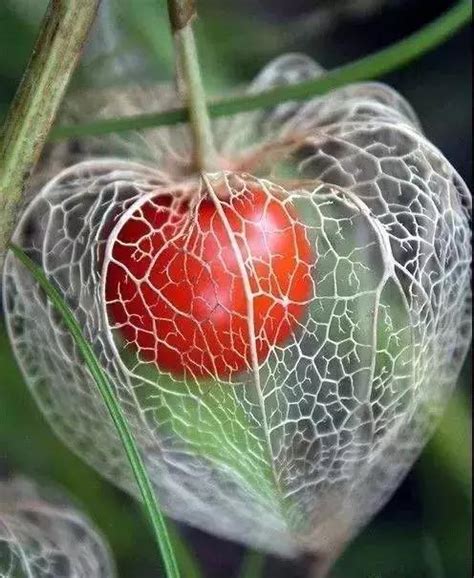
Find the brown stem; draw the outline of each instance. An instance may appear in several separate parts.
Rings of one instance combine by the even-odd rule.
[[[41,25],[41,29],[28,64],[0,134],[0,262],[15,223],[17,210],[27,181],[40,155],[94,19],[100,0],[51,0]]]
[[[196,16],[196,9],[195,0],[168,0],[168,9],[170,22],[173,34],[189,25]]]
[[[329,555],[320,553],[314,553],[305,555],[306,566],[308,569],[308,578],[329,578],[329,573],[331,570],[335,561],[335,557],[333,555]]]
[[[310,572],[310,578],[328,578],[330,570],[332,566],[332,563],[326,559],[316,559],[311,567]]]

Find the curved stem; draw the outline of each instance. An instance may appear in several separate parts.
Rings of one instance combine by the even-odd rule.
[[[195,0],[168,0],[168,9],[175,47],[178,90],[187,103],[190,124],[193,136],[194,152],[194,168],[200,171],[211,171],[217,169],[216,155],[209,114],[207,108],[206,99],[199,64],[196,45],[192,28],[192,22],[196,15]]]
[[[21,200],[25,184],[39,157],[69,82],[94,19],[100,0],[51,0],[45,16],[31,57],[0,134],[0,260],[15,222],[17,206]]]
[[[180,578],[180,574],[164,518],[162,514],[151,482],[148,476],[146,468],[122,408],[115,395],[114,389],[101,365],[98,361],[91,346],[84,337],[80,326],[71,310],[65,302],[56,287],[52,284],[44,273],[19,246],[10,242],[9,247],[13,253],[32,275],[38,284],[44,291],[53,305],[61,316],[64,323],[74,340],[109,412],[125,451],[142,497],[144,506],[154,531],[155,537],[161,552],[168,578]]]
[[[472,4],[470,0],[459,0],[449,11],[414,34],[376,53],[328,72],[320,77],[297,84],[281,86],[259,93],[224,98],[208,105],[207,109],[210,117],[220,117],[277,105],[286,101],[304,100],[354,82],[373,79],[396,69],[421,56],[446,40],[472,18]],[[85,124],[58,127],[53,130],[50,136],[52,140],[93,135],[100,135],[122,131],[137,130],[186,122],[189,117],[187,108],[179,108],[159,113],[138,115],[124,118],[109,119]]]

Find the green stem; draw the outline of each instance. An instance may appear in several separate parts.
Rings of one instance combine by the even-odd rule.
[[[353,82],[373,79],[396,69],[421,56],[446,40],[472,18],[472,5],[470,0],[460,0],[446,13],[414,34],[376,53],[326,73],[320,77],[297,84],[281,86],[256,94],[249,94],[224,98],[208,105],[207,109],[210,117],[220,117],[277,105],[283,102],[304,100],[325,93]],[[53,140],[92,135],[102,135],[120,131],[138,130],[161,126],[167,126],[188,121],[187,108],[178,108],[160,113],[138,115],[125,118],[118,118],[71,126],[61,126],[54,129],[49,137]]]
[[[87,367],[95,382],[113,421],[124,448],[143,499],[144,506],[152,525],[157,543],[161,552],[168,578],[179,578],[180,575],[171,542],[164,519],[158,504],[156,496],[141,456],[123,411],[115,396],[114,390],[105,373],[97,359],[91,346],[83,336],[81,329],[72,312],[61,296],[57,289],[53,286],[44,273],[26,254],[19,246],[10,243],[9,248],[32,275],[40,286],[45,292],[53,305],[61,315],[65,324],[83,357]]]
[[[262,578],[264,570],[265,562],[265,555],[258,551],[248,550],[245,555],[243,559],[238,578]]]
[[[202,81],[197,52],[192,26],[192,22],[196,15],[195,4],[194,0],[168,0],[168,9],[175,47],[177,76],[177,82],[179,91],[188,104],[190,126],[192,131],[194,144],[194,168],[200,171],[211,171],[217,168],[216,155],[209,114],[207,108],[205,93]]]
[[[167,525],[169,534],[173,545],[176,556],[179,561],[179,567],[180,565],[182,575],[186,578],[204,578],[203,574],[197,559],[194,553],[181,534],[177,524],[169,521]]]
[[[0,261],[15,223],[17,207],[20,201],[28,178],[35,166],[44,145],[94,19],[100,0],[51,0],[45,16],[31,57],[0,134]]]

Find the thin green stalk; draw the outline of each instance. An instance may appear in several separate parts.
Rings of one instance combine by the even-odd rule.
[[[199,64],[196,45],[192,28],[192,22],[196,15],[195,0],[168,0],[168,7],[170,22],[174,39],[178,90],[186,101],[189,112],[189,121],[193,136],[194,168],[200,171],[211,171],[217,168],[216,153],[209,114],[207,108],[206,99]]]
[[[182,575],[186,578],[204,578],[199,564],[193,551],[182,536],[176,524],[170,521],[169,521],[167,525],[172,544],[173,544],[176,556],[179,561],[179,567],[180,565]]]
[[[143,499],[144,507],[151,523],[157,543],[161,552],[168,578],[180,578],[180,573],[165,522],[145,466],[125,416],[120,405],[116,399],[113,388],[95,355],[92,348],[83,335],[81,329],[72,312],[61,296],[57,289],[53,286],[44,273],[25,253],[19,246],[10,243],[9,248],[33,276],[62,317],[65,324],[80,351],[89,370],[106,405],[120,438],[128,458]]]
[[[421,56],[445,41],[470,20],[472,16],[472,4],[470,0],[460,0],[446,13],[414,34],[376,53],[326,73],[320,77],[294,85],[281,86],[256,94],[249,94],[224,98],[208,105],[207,109],[211,117],[220,117],[277,105],[283,102],[304,100],[354,82],[373,79],[396,69]],[[92,135],[102,135],[110,133],[177,124],[188,120],[189,116],[186,108],[179,108],[159,113],[138,115],[122,118],[108,119],[90,123],[58,127],[52,130],[50,138],[54,140]]]
[[[37,161],[44,145],[94,19],[100,0],[51,0],[45,16],[31,57],[0,134],[0,262],[15,222],[17,206],[21,200],[25,184]]]
[[[265,562],[265,555],[261,552],[252,550],[248,550],[245,555],[243,559],[238,578],[262,578],[264,570]]]

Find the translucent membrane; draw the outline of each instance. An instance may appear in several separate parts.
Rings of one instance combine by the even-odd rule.
[[[194,177],[172,178],[150,166],[119,159],[93,159],[62,171],[39,192],[19,222],[15,237],[59,287],[112,380],[144,456],[162,505],[170,515],[215,533],[290,557],[303,550],[325,551],[338,549],[383,505],[409,469],[432,430],[457,379],[470,338],[470,283],[469,192],[451,165],[422,134],[414,112],[396,92],[378,83],[353,85],[305,103],[290,103],[216,124],[222,154],[234,170]],[[5,305],[10,336],[26,379],[48,420],[64,441],[113,482],[136,493],[119,440],[71,338],[35,283],[11,256],[5,268]],[[270,64],[251,87],[252,91],[320,73],[320,69],[305,57],[291,54]],[[177,133],[167,130],[144,144],[160,158],[186,158],[182,126]],[[165,157],[178,140],[181,152]]]
[[[45,491],[22,477],[0,482],[0,577],[5,578],[112,578],[115,574],[108,548],[100,535],[89,520],[66,500],[55,492]]]

